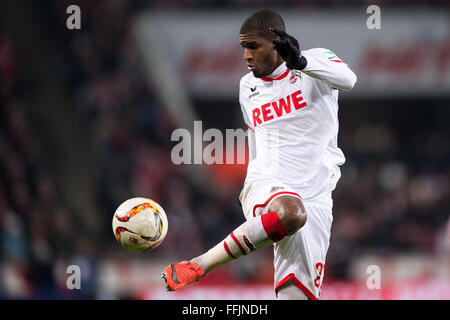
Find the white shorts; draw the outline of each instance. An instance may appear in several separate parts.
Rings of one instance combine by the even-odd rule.
[[[307,223],[294,234],[274,244],[274,273],[275,293],[281,285],[290,280],[311,299],[319,299],[324,272],[325,260],[329,245],[333,218],[331,192],[329,194],[313,201],[303,201],[307,214]],[[246,182],[239,197],[245,216],[247,220],[255,216],[267,213],[269,207],[273,200],[281,196],[302,197],[296,191],[278,180],[270,178]]]

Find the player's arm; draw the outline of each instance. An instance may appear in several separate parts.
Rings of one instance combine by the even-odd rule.
[[[248,126],[248,137],[247,135],[248,140],[247,140],[249,156],[249,161],[255,160],[256,156],[256,141],[254,128],[252,128],[249,124],[249,122],[242,104],[241,105],[242,112],[244,116],[244,123],[245,121],[247,128]]]
[[[309,50],[303,53],[303,54],[308,62],[306,66],[302,71],[312,77],[320,79],[330,85],[331,87],[343,90],[348,90],[352,89],[357,79],[355,73],[339,58],[332,52],[330,50],[319,48],[320,49]]]
[[[251,161],[255,159],[256,157],[256,145],[255,132],[251,129],[249,127],[248,134],[248,143],[249,157],[249,161]]]
[[[250,161],[256,158],[256,146],[255,133],[254,129],[251,125],[251,123],[247,114],[245,110],[244,103],[245,105],[245,96],[243,92],[245,90],[244,87],[245,78],[242,78],[240,82],[239,88],[239,101],[241,109],[243,115],[243,119],[245,123],[248,128],[248,143],[249,157],[249,161]]]
[[[300,70],[310,76],[321,80],[327,83],[331,87],[344,90],[349,90],[353,88],[357,78],[354,72],[332,52],[326,49],[316,49],[301,53],[298,42],[296,39],[285,32],[271,27],[271,31],[280,38],[273,41],[274,48],[286,62],[286,66],[290,69]]]

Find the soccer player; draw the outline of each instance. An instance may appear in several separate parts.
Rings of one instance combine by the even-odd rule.
[[[298,41],[286,32],[284,21],[279,14],[269,10],[261,10],[246,19],[240,29],[240,43],[243,48],[245,61],[250,72],[241,78],[239,98],[244,120],[249,129],[249,141],[250,158],[245,182],[239,198],[242,206],[246,221],[232,232],[221,242],[203,254],[195,258],[168,266],[162,275],[166,282],[168,290],[177,290],[200,279],[219,266],[273,244],[274,248],[274,270],[275,292],[278,299],[318,299],[324,273],[325,259],[329,244],[332,221],[332,193],[340,176],[339,166],[344,163],[345,157],[337,145],[338,123],[338,94],[340,90],[351,90],[356,81],[356,75],[336,54],[327,49],[320,48],[300,50]]]

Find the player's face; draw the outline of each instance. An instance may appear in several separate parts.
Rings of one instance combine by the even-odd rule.
[[[240,34],[240,43],[244,50],[244,59],[247,65],[249,71],[251,71],[255,77],[260,78],[270,75],[283,61],[277,52],[273,48],[272,40],[267,39],[254,33],[247,33],[245,34]]]

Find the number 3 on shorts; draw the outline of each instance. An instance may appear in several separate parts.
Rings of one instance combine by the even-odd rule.
[[[318,275],[317,276],[314,281],[314,284],[316,288],[320,288],[321,285],[324,266],[324,264],[320,262],[315,264],[315,269]]]

